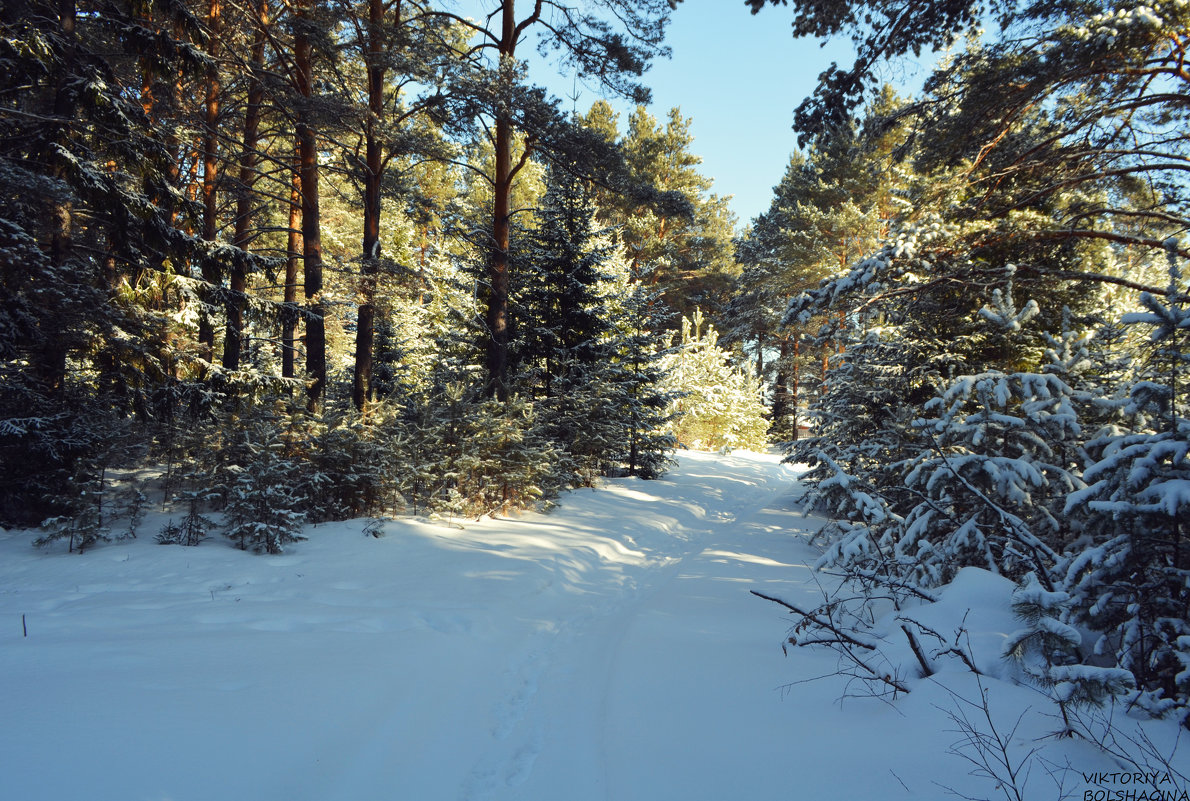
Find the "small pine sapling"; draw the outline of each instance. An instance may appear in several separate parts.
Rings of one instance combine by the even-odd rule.
[[[1002,656],[1017,667],[1024,679],[1047,690],[1059,708],[1065,725],[1062,735],[1070,736],[1077,732],[1070,719],[1070,709],[1088,706],[1101,706],[1110,698],[1124,695],[1136,689],[1134,677],[1126,670],[1081,664],[1082,656],[1080,649],[1082,638],[1078,631],[1060,619],[1066,615],[1071,599],[1067,592],[1046,590],[1031,572],[1018,586],[1012,597],[1012,610],[1025,627],[1007,636]]]
[[[102,472],[96,477],[79,483],[80,490],[78,496],[62,499],[61,506],[67,513],[49,518],[40,524],[43,534],[33,541],[36,547],[44,547],[59,540],[68,539],[68,551],[82,553],[100,542],[111,542],[111,529],[104,522],[103,499],[107,489]]]
[[[214,522],[200,511],[211,498],[211,494],[205,491],[189,490],[180,494],[188,512],[179,524],[175,524],[172,519],[165,524],[155,540],[160,544],[177,544],[187,546],[197,546],[215,526]]]
[[[235,541],[238,548],[271,554],[281,554],[286,544],[304,540],[301,530],[306,518],[305,513],[297,510],[299,501],[285,484],[287,469],[274,465],[254,465],[253,468],[265,467],[260,473],[253,469],[246,470],[232,486],[225,508],[226,536]]]
[[[759,380],[730,364],[730,354],[718,346],[718,334],[712,326],[703,327],[704,318],[697,308],[691,318],[683,318],[679,345],[661,361],[666,373],[663,386],[677,397],[671,404],[672,421],[670,427],[678,442],[689,447],[711,450],[737,447],[759,449],[767,444],[768,423]]]
[[[957,377],[923,407],[934,416],[916,421],[913,426],[923,447],[919,455],[905,462],[905,486],[920,499],[905,515],[903,536],[896,547],[901,562],[917,562],[918,582],[945,583],[962,566],[977,566],[1018,579],[1032,571],[1048,584],[1050,570],[1059,557],[1052,544],[1066,539],[1065,524],[1057,509],[1068,492],[1083,486],[1068,454],[1082,434],[1075,391],[1055,373],[986,371]],[[1002,338],[1020,335],[1024,326],[1039,313],[1034,300],[1018,310],[1011,290],[1015,268],[1009,265],[1005,291],[994,290],[991,305],[981,308],[980,315]]]
[[[126,487],[120,491],[118,498],[122,505],[127,519],[127,529],[120,535],[120,539],[135,538],[138,527],[144,517],[148,499],[138,486],[134,484]]]
[[[302,464],[288,456],[289,446],[284,436],[286,432],[274,417],[261,416],[248,422],[234,439],[235,461],[224,466],[219,473],[221,479],[218,492],[223,501],[225,532],[242,549],[275,554],[281,553],[285,544],[302,540],[301,528],[306,519],[304,500],[294,486],[295,480],[302,475]]]

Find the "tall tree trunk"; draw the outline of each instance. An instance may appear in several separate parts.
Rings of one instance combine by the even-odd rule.
[[[510,335],[508,314],[510,281],[509,264],[511,221],[510,210],[512,129],[509,119],[497,118],[496,123],[496,166],[493,214],[493,246],[488,269],[489,294],[486,320],[489,334],[487,361],[490,394],[502,400],[508,397],[508,354]]]
[[[369,18],[367,51],[368,113],[365,130],[364,212],[362,241],[360,303],[358,308],[353,385],[353,404],[362,412],[372,396],[371,386],[375,329],[375,295],[380,253],[381,184],[384,166],[382,148],[377,131],[383,112],[385,75],[382,30],[384,23],[384,0],[368,0]],[[397,7],[398,25],[400,11]]]
[[[301,242],[300,222],[301,218],[300,161],[298,147],[295,140],[288,221],[287,256],[283,299],[284,307],[282,314],[282,377],[291,379],[296,377],[295,363],[297,350],[296,331],[298,318],[297,311],[297,267]]]
[[[203,212],[201,237],[204,241],[213,242],[217,234],[217,215],[218,141],[217,135],[219,119],[221,86],[217,64],[213,64],[207,76],[205,102],[205,119],[201,145],[203,172],[201,191]],[[207,23],[210,35],[208,54],[213,62],[218,59],[221,29],[221,0],[209,0]],[[200,351],[203,358],[209,361],[214,359],[214,322],[205,311],[200,317],[199,332]],[[212,259],[204,255],[201,271],[204,282],[211,286],[217,286],[221,280],[220,270]]]
[[[511,225],[511,191],[515,170],[512,163],[513,127],[508,110],[497,112],[495,123],[495,166],[492,229],[492,248],[488,269],[488,305],[486,319],[489,337],[487,348],[488,394],[505,401],[508,396],[508,353],[510,337],[509,318],[509,290],[510,286],[509,263]],[[518,34],[514,9],[514,0],[503,0],[501,38],[499,48],[501,58],[514,58]]]
[[[296,80],[299,95],[297,133],[299,145],[300,179],[301,184],[304,294],[307,306],[306,327],[306,370],[310,383],[308,389],[308,407],[311,412],[318,411],[323,401],[327,382],[326,359],[325,308],[322,301],[323,273],[319,199],[319,171],[316,133],[312,121],[313,76],[312,45],[307,28],[310,8],[308,4],[299,7],[294,41]]]
[[[264,93],[262,78],[264,67],[264,55],[269,17],[268,0],[259,0],[255,5],[256,25],[251,52],[251,75],[247,98],[239,173],[233,245],[240,250],[248,250],[254,213],[253,190],[257,177],[259,131]],[[237,262],[232,269],[230,281],[231,296],[228,303],[223,365],[228,370],[237,370],[240,366],[243,343],[244,311],[246,305],[247,275],[243,262]]]
[[[793,377],[791,398],[792,418],[792,439],[796,441],[799,435],[799,424],[800,360],[800,338],[796,330],[793,336],[793,360],[792,373]]]
[[[775,375],[772,412],[772,424],[778,433],[782,432],[788,415],[788,369],[789,363],[788,356],[789,343],[787,338],[781,338],[778,362],[779,366]]]

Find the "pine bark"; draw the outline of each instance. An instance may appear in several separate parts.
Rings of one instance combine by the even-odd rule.
[[[269,19],[268,0],[258,0],[254,6],[256,17],[250,64],[251,74],[247,96],[237,190],[237,200],[233,244],[238,250],[247,251],[250,243],[254,216],[253,190],[257,177],[259,133],[264,95],[264,87],[261,77],[264,71],[264,55]],[[226,370],[239,370],[243,347],[244,311],[246,306],[247,274],[243,263],[238,261],[232,268],[230,279],[231,296],[228,302],[223,364]]]
[[[294,42],[296,82],[299,93],[297,133],[299,154],[302,222],[303,286],[306,303],[306,369],[308,380],[308,410],[318,412],[324,398],[327,380],[326,361],[325,311],[321,295],[323,284],[323,267],[319,197],[319,171],[316,128],[313,118],[313,47],[306,27],[309,23],[309,5],[299,7],[299,19]]]
[[[283,301],[284,307],[282,314],[282,378],[295,379],[296,373],[295,365],[297,349],[297,272],[301,242],[301,214],[300,163],[297,145],[295,140],[288,220],[287,254]]]
[[[250,62],[250,78],[247,96],[237,190],[237,200],[233,239],[233,246],[242,251],[248,251],[255,214],[253,192],[257,177],[259,134],[264,96],[262,77],[265,67],[264,56],[269,18],[268,0],[259,0],[254,5],[255,25]],[[243,347],[244,311],[246,306],[247,276],[245,265],[238,260],[231,270],[230,281],[231,296],[228,302],[223,364],[226,370],[239,370]]]
[[[203,211],[201,236],[204,241],[215,242],[218,226],[217,220],[218,204],[217,188],[218,172],[218,135],[221,83],[217,66],[212,66],[207,75],[205,93],[205,115],[201,146],[203,173],[201,193]],[[220,0],[209,0],[207,22],[210,35],[209,55],[214,62],[219,56],[222,8]],[[200,353],[206,361],[212,361],[214,357],[215,325],[205,311],[200,318],[199,331]],[[220,271],[212,258],[205,254],[202,262],[201,273],[204,281],[210,286],[217,286],[221,281]]]
[[[364,411],[367,402],[372,399],[371,383],[373,370],[376,308],[375,297],[380,251],[381,182],[384,168],[383,152],[378,129],[384,110],[384,85],[385,77],[382,31],[384,23],[384,0],[368,0],[367,82],[368,86],[368,111],[365,129],[364,211],[362,244],[360,301],[358,309],[353,384],[353,402],[358,411]]]
[[[511,223],[510,207],[511,185],[511,153],[512,129],[510,120],[498,118],[496,122],[496,165],[493,216],[493,243],[488,272],[489,294],[486,320],[489,334],[487,361],[489,380],[489,394],[505,401],[508,396],[508,353],[510,337],[508,316],[510,279],[509,260]]]
[[[495,120],[495,164],[492,230],[492,248],[488,269],[488,301],[486,319],[489,337],[487,347],[488,391],[491,396],[505,401],[508,397],[508,355],[510,338],[509,317],[509,290],[510,286],[509,259],[511,232],[511,190],[515,172],[512,161],[513,126],[509,110],[500,110]],[[515,21],[514,0],[505,0],[502,4],[502,23],[499,50],[501,58],[513,58],[519,33]]]

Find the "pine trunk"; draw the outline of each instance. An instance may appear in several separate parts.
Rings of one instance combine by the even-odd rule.
[[[295,361],[297,351],[296,330],[298,317],[297,312],[297,267],[301,242],[300,222],[301,218],[300,167],[297,146],[295,142],[288,221],[287,256],[283,299],[284,307],[282,314],[282,377],[291,379],[296,377]]]
[[[488,274],[489,291],[487,321],[489,335],[487,365],[489,374],[489,394],[503,400],[507,398],[509,327],[508,313],[510,280],[509,269],[510,236],[511,154],[512,138],[511,123],[506,119],[497,119],[496,124],[496,176],[493,212],[493,245]]]
[[[368,0],[369,26],[367,49],[368,77],[368,115],[365,128],[364,212],[361,264],[360,304],[357,313],[357,324],[353,387],[353,403],[361,413],[372,396],[372,379],[375,331],[375,295],[380,253],[381,184],[383,172],[383,154],[377,131],[383,112],[385,71],[383,61],[381,29],[384,23],[384,0]]]
[[[207,75],[205,101],[205,118],[201,146],[203,173],[201,191],[203,212],[201,237],[204,241],[213,242],[217,235],[218,130],[221,86],[217,66],[213,65]],[[214,63],[218,57],[221,22],[221,0],[210,0],[207,21],[210,34],[210,43],[208,54]],[[214,355],[214,322],[205,311],[200,318],[199,332],[200,352],[204,359],[212,362]],[[221,274],[212,258],[204,254],[201,271],[204,282],[213,288],[221,282]]]
[[[313,79],[312,44],[304,24],[308,24],[309,6],[303,6],[299,10],[300,20],[294,37],[296,83],[303,100],[299,102],[297,130],[300,170],[304,296],[307,308],[306,325],[306,370],[309,381],[308,392],[308,410],[316,413],[322,404],[327,383],[326,360],[325,312],[321,296],[323,276],[319,197],[319,171],[316,133],[312,118]]]
[[[488,270],[488,305],[486,319],[489,337],[487,347],[488,391],[491,396],[505,401],[508,396],[508,354],[510,337],[509,320],[509,259],[511,232],[511,195],[514,170],[512,162],[513,128],[508,110],[498,112],[495,122],[495,167],[492,229],[493,241]],[[515,21],[514,0],[504,0],[502,7],[502,25],[499,51],[502,57],[514,57],[518,33]]]
[[[239,250],[247,250],[251,237],[251,228],[254,215],[253,192],[257,176],[259,132],[264,91],[262,80],[269,11],[267,0],[258,0],[255,9],[257,18],[251,53],[251,77],[247,97],[237,193],[237,202],[233,244]],[[243,345],[244,311],[246,304],[247,278],[245,266],[238,262],[232,269],[230,281],[231,297],[228,303],[223,365],[228,370],[239,370]]]

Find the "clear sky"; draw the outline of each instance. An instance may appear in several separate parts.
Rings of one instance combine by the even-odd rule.
[[[734,196],[731,204],[741,227],[766,210],[797,142],[792,126],[794,108],[814,90],[819,75],[834,61],[850,67],[854,51],[849,41],[841,37],[820,48],[818,40],[793,40],[791,9],[773,5],[752,16],[743,0],[683,0],[673,13],[666,37],[673,58],[655,61],[644,80],[654,90],[650,112],[662,122],[671,107],[679,107],[685,117],[692,119],[693,152],[703,159],[702,174],[715,180],[714,193]],[[583,113],[599,95],[533,59],[529,78],[564,98],[567,108],[577,87],[577,109]],[[896,84],[918,87],[925,74],[919,69],[899,75]],[[622,127],[632,107],[622,103],[613,103],[620,112]]]
[[[853,51],[847,40],[833,41],[824,49],[812,40],[794,40],[791,33],[792,11],[781,7],[770,7],[753,17],[742,0],[683,0],[673,13],[666,39],[673,58],[655,61],[644,80],[654,90],[650,112],[663,122],[671,107],[679,107],[684,117],[692,119],[693,152],[703,159],[702,174],[715,180],[714,192],[733,196],[732,205],[741,226],[768,209],[773,187],[780,179],[797,142],[792,129],[793,109],[813,90],[819,74],[834,60],[850,66]],[[545,64],[532,63],[530,77],[571,103],[573,81],[556,77]],[[597,93],[578,84],[577,110],[584,111],[599,97]],[[618,103],[622,126],[631,107]]]

